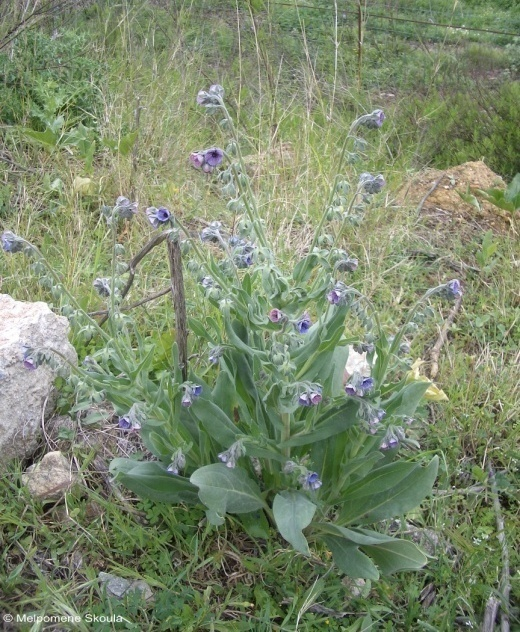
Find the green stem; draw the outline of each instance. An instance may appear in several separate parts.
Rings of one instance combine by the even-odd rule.
[[[283,443],[289,440],[291,435],[291,413],[282,413],[281,416],[283,425],[281,437],[281,442]],[[289,460],[290,456],[290,447],[286,447],[284,450],[285,455]]]
[[[90,317],[86,311],[81,307],[74,297],[62,283],[62,281],[52,267],[38,248],[31,243],[24,239],[22,240],[30,247],[30,251],[36,254],[38,258],[43,264],[54,280],[56,284],[60,286],[63,292],[77,311],[94,327],[105,341],[109,341],[110,337],[104,330],[100,328],[96,320]]]

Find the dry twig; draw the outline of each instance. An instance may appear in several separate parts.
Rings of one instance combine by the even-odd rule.
[[[461,306],[462,296],[459,296],[456,301],[443,325],[437,340],[431,351],[430,357],[431,361],[430,372],[430,379],[434,380],[438,373],[438,364],[440,352],[446,341],[448,332]]]

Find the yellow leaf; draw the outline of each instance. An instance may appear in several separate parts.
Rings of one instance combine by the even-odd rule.
[[[448,398],[444,391],[438,387],[425,376],[420,374],[420,368],[425,362],[419,358],[412,364],[410,371],[406,374],[406,383],[414,382],[427,382],[431,384],[427,389],[423,397],[428,401],[439,402],[444,401],[448,401]]]
[[[95,185],[91,178],[85,178],[78,176],[74,179],[72,186],[74,193],[80,194],[90,194],[94,193],[95,189]]]

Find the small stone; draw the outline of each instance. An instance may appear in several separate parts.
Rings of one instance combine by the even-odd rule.
[[[98,578],[101,584],[105,589],[108,596],[112,596],[121,599],[133,592],[138,592],[145,601],[150,601],[154,599],[153,592],[148,584],[143,580],[130,580],[111,574],[103,572],[99,572]]]
[[[31,465],[22,476],[22,483],[27,486],[31,496],[39,500],[60,500],[64,495],[77,481],[77,475],[72,468],[72,464],[61,452],[57,451],[46,454],[39,463]]]

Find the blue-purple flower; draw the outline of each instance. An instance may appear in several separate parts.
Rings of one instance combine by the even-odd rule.
[[[302,406],[306,406],[308,407],[318,405],[322,400],[322,387],[317,384],[312,384],[309,388],[299,395],[298,404]]]
[[[123,416],[120,416],[118,420],[118,426],[120,429],[129,430],[132,428],[132,424],[127,414]]]
[[[143,405],[139,403],[134,403],[128,412],[124,415],[118,418],[118,427],[124,430],[135,431],[140,430],[146,418],[145,412],[143,409]]]
[[[189,158],[192,166],[197,169],[202,169],[204,172],[209,173],[213,171],[215,167],[222,163],[224,155],[224,153],[222,149],[215,147],[209,148],[210,149],[196,151],[191,153]]]
[[[315,472],[308,472],[300,476],[298,480],[302,486],[304,490],[312,491],[316,491],[318,489],[322,486],[322,482],[319,478],[318,474]]]
[[[271,322],[274,323],[286,322],[287,320],[287,316],[280,310],[276,308],[274,308],[269,312],[268,317]]]
[[[215,147],[208,149],[204,152],[204,156],[205,162],[213,168],[217,166],[222,162],[224,154],[222,150],[218,148]]]
[[[28,370],[35,370],[39,366],[36,355],[32,349],[25,349],[23,356],[23,366]]]
[[[385,184],[385,180],[382,174],[375,176],[367,172],[360,174],[359,182],[359,186],[363,188],[367,194],[375,194],[381,191]]]
[[[204,152],[202,151],[195,151],[197,152],[192,152],[189,157],[191,165],[195,168],[200,170],[203,166],[205,161],[204,158]]]
[[[367,393],[374,388],[374,379],[370,377],[365,377],[360,374],[361,373],[355,372],[354,373],[349,381],[345,386],[345,391],[347,395],[354,396],[363,397]]]
[[[404,429],[401,427],[396,427],[390,426],[387,431],[380,445],[380,450],[387,450],[394,449],[399,446],[400,441],[404,440],[406,437]]]
[[[381,128],[386,117],[382,109],[377,109],[373,111],[373,112],[358,119],[360,125],[364,125],[366,127],[370,129],[375,128]]]
[[[236,266],[241,269],[249,267],[254,263],[254,255],[250,252],[239,254],[234,254],[233,260]]]
[[[10,231],[5,231],[0,238],[2,248],[5,252],[14,253],[18,252],[23,250],[25,241]]]
[[[461,285],[459,279],[453,279],[447,283],[445,287],[446,289],[446,293],[449,298],[454,299],[461,297],[463,293]]]
[[[344,283],[340,281],[335,284],[333,289],[328,293],[326,297],[328,302],[333,305],[343,305],[347,302],[347,298],[350,292],[351,292],[351,288]]]
[[[295,327],[300,334],[306,334],[310,328],[312,324],[309,314],[306,311],[299,319],[294,322]]]
[[[202,386],[200,385],[189,382],[185,382],[182,386],[184,392],[181,401],[181,405],[184,407],[190,407],[195,399],[199,397],[202,392]]]
[[[153,227],[157,229],[158,228],[163,225],[168,224],[173,222],[173,216],[167,208],[163,207],[155,208],[157,207],[148,207],[145,212],[148,218]]]

